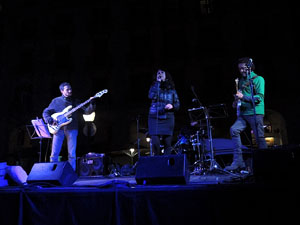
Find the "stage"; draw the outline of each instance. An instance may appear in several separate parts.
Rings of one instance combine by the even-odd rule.
[[[274,180],[266,182],[262,180],[258,181],[254,176],[247,174],[233,174],[215,172],[199,175],[190,175],[187,184],[151,185],[138,185],[134,176],[100,176],[80,177],[70,186],[56,186],[52,184],[40,182],[28,184],[24,186],[8,186],[0,189],[1,208],[0,221],[1,225],[28,224],[34,225],[73,224],[116,224],[120,225],[145,224],[295,224],[298,219],[299,206],[298,202],[299,194],[299,186],[297,180]]]

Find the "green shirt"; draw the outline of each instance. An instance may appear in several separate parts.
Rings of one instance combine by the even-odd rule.
[[[244,96],[241,103],[240,114],[243,115],[254,115],[254,110],[252,105],[251,96],[251,91],[249,79],[253,79],[253,89],[255,102],[255,106],[256,114],[264,115],[264,101],[265,83],[264,78],[255,74],[256,73],[252,72],[250,74],[250,78],[246,78],[242,77],[239,83],[239,88]]]

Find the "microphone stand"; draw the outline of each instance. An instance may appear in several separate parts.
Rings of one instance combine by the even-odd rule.
[[[258,130],[257,128],[256,113],[255,101],[254,96],[254,91],[253,78],[252,80],[250,76],[251,72],[251,66],[248,66],[247,75],[248,79],[250,83],[251,98],[251,102],[253,107],[254,115],[255,129],[254,133],[255,131],[255,136],[258,142]]]
[[[136,140],[137,145],[137,149],[138,159],[135,163],[136,164],[132,165],[132,168],[133,172],[136,168],[138,163],[138,161],[140,158],[140,144],[139,129],[140,131],[139,125],[140,115],[137,115],[136,120],[136,134],[137,142]],[[133,164],[133,158],[136,154],[135,153],[132,157],[131,153],[129,156],[130,156],[132,160],[132,164]]]
[[[139,124],[140,116],[139,114],[136,118],[137,125],[136,123],[137,127],[136,130],[137,128],[137,146],[138,156],[138,160],[140,157],[140,144],[139,129],[140,131]]]
[[[202,104],[199,99],[196,93],[195,94],[194,86],[191,86],[191,89],[200,107],[202,106]]]

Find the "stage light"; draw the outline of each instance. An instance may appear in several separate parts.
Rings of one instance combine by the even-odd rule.
[[[131,158],[131,165],[133,165],[133,160],[134,158],[138,153],[135,149],[134,147],[130,147],[129,150],[122,151]]]
[[[95,112],[92,113],[87,115],[85,114],[83,114],[83,118],[85,122],[86,122],[84,127],[83,130],[84,135],[89,137],[94,136],[97,130],[97,128],[95,124],[93,122],[95,118]]]
[[[85,122],[93,122],[95,118],[95,112],[90,113],[92,114],[83,114],[83,118]]]
[[[265,137],[266,142],[268,146],[273,146],[274,144],[274,137]]]
[[[130,148],[129,150],[131,155],[134,153],[135,149],[134,148]]]

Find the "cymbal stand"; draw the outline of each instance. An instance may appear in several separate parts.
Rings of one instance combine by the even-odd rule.
[[[204,157],[203,152],[204,154],[204,146],[203,135],[204,137],[203,131],[205,130],[201,129],[201,125],[200,124],[200,129],[191,137],[189,138],[192,138],[196,137],[197,138],[189,141],[193,144],[192,145],[193,151],[196,152],[197,150],[197,159],[193,164],[194,169],[192,173],[190,174],[202,174],[204,167]],[[197,112],[201,111],[202,112],[204,108],[205,107],[201,106],[197,108],[188,109],[190,118],[193,121],[197,120],[200,121],[199,118],[200,120],[198,113],[194,118],[192,115],[193,112]]]
[[[194,165],[194,171],[190,174],[202,173],[203,165],[203,155],[201,149],[201,144],[199,136],[199,133],[201,132],[197,131],[195,137],[196,135],[196,141],[194,142],[192,142],[193,150],[195,153],[197,150],[198,156],[197,154],[198,159],[195,163],[194,161],[193,167]]]
[[[199,131],[197,131],[196,134],[196,142],[192,144],[194,152],[195,151],[197,151],[198,155],[198,161],[203,161],[201,160],[202,158],[201,149],[201,145],[199,135]]]
[[[232,174],[228,171],[223,170],[223,168],[219,165],[215,159],[213,144],[212,133],[211,125],[210,121],[210,117],[208,108],[204,107],[204,112],[206,120],[207,126],[207,134],[209,143],[210,157],[210,164],[208,173],[209,172],[216,172]]]
[[[207,125],[207,132],[209,144],[209,148],[211,156],[210,157],[210,164],[209,171],[216,170],[214,169],[218,169],[222,170],[218,163],[216,161],[214,155],[213,141],[212,136],[211,125],[210,120],[209,111],[205,106],[204,108],[204,112]]]
[[[207,130],[206,133],[209,144],[209,148],[210,156],[209,160],[210,162],[208,171],[213,171],[218,170],[223,171],[223,170],[216,161],[214,157],[214,152],[212,134],[211,123],[210,119],[209,110],[207,107],[202,106],[199,108],[194,108],[189,110],[190,112],[193,111],[202,110],[203,113],[205,118]],[[203,141],[204,136],[203,138],[202,136],[201,139],[204,143],[202,145],[202,153],[201,150],[201,144],[199,136],[199,132],[197,132],[197,142],[196,146],[198,146],[198,147],[199,160],[193,164],[195,165],[199,165],[194,171],[193,173],[198,173],[200,169],[200,171],[201,175],[202,174],[206,172],[204,171],[208,169],[204,166],[206,159],[205,161],[204,154],[204,149],[205,141]]]

